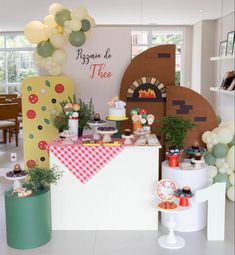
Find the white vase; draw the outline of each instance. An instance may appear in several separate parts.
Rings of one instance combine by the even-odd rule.
[[[75,137],[76,136],[77,138],[78,134],[78,119],[69,119],[68,125],[69,127],[69,132],[73,133]]]

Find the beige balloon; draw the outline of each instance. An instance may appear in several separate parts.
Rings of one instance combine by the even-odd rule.
[[[53,28],[57,26],[57,24],[53,15],[47,15],[44,19],[44,24],[51,28]]]
[[[48,70],[49,74],[55,76],[60,75],[62,71],[62,69],[60,65],[57,65],[49,69]]]
[[[82,6],[79,6],[77,7],[71,11],[71,17],[73,18],[77,18],[81,20],[81,19],[85,18],[88,14],[88,12],[86,8]]]
[[[231,201],[235,201],[235,190],[234,186],[232,186],[228,188],[227,192],[227,196]]]
[[[79,19],[73,18],[70,22],[69,27],[70,25],[71,30],[75,31],[79,31],[81,29],[82,25],[81,21]]]
[[[231,168],[234,172],[235,168],[235,154],[234,156],[235,152],[235,145],[233,146],[229,149],[226,159],[226,160],[229,166],[229,168]]]
[[[58,34],[50,36],[50,41],[52,45],[56,48],[60,48],[64,45],[65,41],[65,39],[63,35],[61,34]]]
[[[58,3],[54,3],[50,5],[49,10],[49,14],[54,16],[58,11],[64,8],[63,5],[62,5]]]
[[[59,64],[63,64],[66,60],[66,55],[65,51],[61,49],[56,49],[58,50],[55,50],[52,56],[53,60],[57,63]]]
[[[31,21],[27,23],[24,29],[24,33],[26,38],[32,43],[36,43],[36,44],[42,41],[44,41],[48,40],[48,37],[45,32],[44,28],[45,28],[43,23],[40,21]]]

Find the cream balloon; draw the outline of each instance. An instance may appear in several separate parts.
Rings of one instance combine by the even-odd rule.
[[[44,41],[48,40],[48,37],[45,32],[44,28],[44,24],[40,21],[32,21],[28,23],[27,23],[24,29],[24,33],[26,38],[32,43],[41,43],[39,42]]]
[[[47,15],[44,19],[44,24],[51,28],[53,28],[57,26],[57,24],[53,15]]]
[[[217,138],[215,137],[211,139],[213,140],[210,142],[214,145],[216,145],[218,142]]]
[[[228,188],[227,192],[227,196],[231,201],[235,201],[235,196],[234,192],[235,194],[235,190],[234,186],[232,186]]]
[[[222,166],[225,161],[225,158],[216,158],[216,163],[215,164],[217,168],[218,166],[218,168]]]
[[[87,19],[90,23],[92,28],[96,26],[95,20],[93,19],[94,18],[88,15],[83,19]]]
[[[226,172],[226,168],[221,167],[220,166],[219,171],[221,174],[225,174]]]
[[[63,35],[61,34],[57,34],[50,36],[50,38],[49,38],[52,45],[56,48],[60,48],[64,45],[65,41],[65,39]]]
[[[226,171],[227,174],[230,175],[234,172],[233,171],[231,168],[227,168]]]
[[[79,6],[77,7],[71,11],[71,17],[73,18],[77,18],[81,20],[85,18],[88,14],[88,12],[86,8],[82,6]]]
[[[234,187],[235,181],[235,174],[234,171],[231,175],[230,173],[229,180],[232,186],[233,185]]]
[[[59,65],[57,65],[49,69],[48,70],[49,74],[55,76],[61,74],[62,70],[61,66]]]
[[[47,25],[44,25],[44,30],[48,38],[53,34],[52,31],[53,28],[51,28]]]
[[[221,127],[217,133],[217,136],[218,142],[226,144],[232,141],[233,137],[233,131],[232,133],[230,129],[225,127]]]
[[[52,57],[48,57],[47,59],[46,57],[45,63],[45,67],[47,70],[51,69],[54,65],[58,65],[57,64],[53,59]]]
[[[70,22],[70,26],[71,30],[75,31],[79,31],[81,29],[82,25],[81,21],[79,19],[73,18]]]
[[[208,151],[211,152],[213,147],[213,144],[212,143],[208,143],[207,146]]]
[[[235,132],[235,122],[233,121],[230,121],[222,123],[218,126],[220,127],[224,127],[229,128],[234,134]]]
[[[235,169],[235,154],[234,156],[235,150],[235,145],[233,145],[229,150],[227,155],[226,160],[230,168],[234,171]]]
[[[52,57],[55,62],[59,64],[63,64],[66,60],[66,55],[65,51],[61,49],[56,49],[52,56]]]
[[[208,176],[212,178],[213,178],[217,175],[218,171],[216,167],[212,165],[209,165],[208,168]]]
[[[210,137],[211,133],[210,131],[205,131],[202,135],[202,141],[205,143],[207,143],[207,139]]]
[[[58,3],[54,3],[50,5],[49,10],[49,14],[55,16],[56,13],[62,9],[64,9],[63,5],[62,5]]]

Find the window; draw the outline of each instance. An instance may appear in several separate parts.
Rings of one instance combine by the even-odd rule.
[[[180,30],[154,30],[150,29],[148,30],[137,31],[133,31],[131,32],[132,42],[132,58],[133,58],[139,54],[147,49],[158,45],[165,44],[176,44],[176,85],[180,85],[181,82],[182,84],[182,64],[184,55],[183,54],[184,31],[182,29]]]
[[[21,94],[21,88],[22,80],[29,76],[37,75],[38,71],[36,67],[33,62],[32,55],[35,48],[29,41],[24,37],[23,32],[16,32],[12,33],[0,33],[0,93],[17,93]]]

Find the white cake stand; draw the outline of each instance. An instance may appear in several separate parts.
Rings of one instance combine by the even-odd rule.
[[[193,158],[191,159],[192,163],[196,164],[194,165],[194,169],[200,169],[204,166],[201,165],[206,162],[205,161],[204,158],[201,158],[201,160],[197,160]]]
[[[163,209],[159,207],[156,208],[161,212],[167,213],[167,219],[168,217],[166,224],[167,227],[169,232],[168,235],[164,235],[160,237],[158,241],[160,246],[164,248],[171,249],[179,249],[184,247],[185,245],[185,240],[181,237],[174,234],[174,231],[176,227],[176,222],[174,216],[176,214],[189,209],[192,206],[183,207],[179,206],[175,209],[171,210]]]
[[[118,132],[118,130],[116,129],[112,131],[101,131],[97,129],[96,133],[97,132],[99,134],[103,135],[103,140],[101,141],[106,142],[110,142],[112,140],[111,135],[112,135]]]
[[[130,140],[134,137],[132,134],[128,136],[124,135],[122,135],[122,138],[126,140],[123,141],[125,142],[123,143],[127,145],[132,144],[132,140]]]
[[[73,144],[73,142],[72,138],[75,138],[76,136],[76,135],[72,133],[73,134],[69,133],[60,133],[60,137],[61,136],[65,138],[62,143],[65,144]]]
[[[17,190],[18,189],[22,188],[21,180],[25,179],[27,176],[27,175],[22,176],[18,177],[9,177],[5,175],[5,177],[8,181],[9,180],[13,181],[13,191]]]
[[[104,120],[103,123],[95,122],[94,123],[90,122],[86,123],[91,127],[92,127],[93,131],[93,139],[96,140],[100,140],[100,136],[98,132],[97,134],[97,127],[105,125],[106,123]]]

